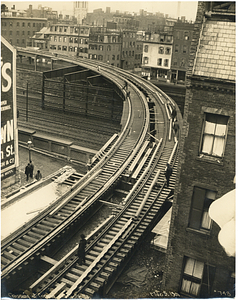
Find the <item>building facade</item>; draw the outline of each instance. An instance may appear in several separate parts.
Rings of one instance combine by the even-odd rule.
[[[209,208],[211,203],[228,192],[234,189],[235,163],[235,82],[236,71],[235,66],[236,41],[235,28],[236,28],[234,2],[223,3],[219,2],[199,2],[197,14],[191,46],[190,64],[187,76],[184,118],[182,136],[180,141],[179,168],[179,175],[176,182],[167,254],[162,287],[168,291],[179,292],[181,296],[202,298],[217,297],[234,297],[235,271],[235,258],[228,255],[219,242],[218,235],[220,227],[209,218]],[[230,239],[235,239],[231,232]]]
[[[89,37],[89,43],[88,58],[91,59],[103,62],[118,67],[120,67],[121,55],[121,33],[117,30],[107,30],[107,28],[103,27],[99,27],[95,28],[91,28],[91,29]]]
[[[145,33],[145,39],[143,43],[143,47],[142,70],[142,75],[147,76],[154,79],[162,79],[166,81],[170,79],[170,73],[172,53],[173,43],[173,34],[163,33],[157,34]]]
[[[171,76],[171,81],[174,82],[181,82],[185,83],[186,76],[186,72],[188,68],[189,64],[189,56],[190,48],[194,26],[194,24],[187,23],[183,22],[178,22],[174,24],[173,31],[173,43],[174,45],[172,53]]]
[[[15,17],[9,17],[2,14],[1,17],[1,32],[2,36],[14,46],[23,47],[31,46],[31,37],[37,32],[41,30],[41,28],[45,27],[47,23],[47,19],[45,18],[41,18]]]
[[[88,45],[90,28],[89,26],[81,25],[57,24],[50,26],[49,31],[49,51],[53,53],[65,54],[73,56],[78,56],[84,58],[88,58]]]
[[[141,67],[142,53],[142,49],[143,45],[142,41],[139,40],[141,39],[137,39],[137,31],[135,30],[123,30],[122,35],[122,41],[121,62],[121,66],[120,66],[122,69],[134,71],[135,68],[139,68]]]
[[[88,1],[75,1],[73,2],[73,6],[74,16],[75,16],[77,20],[77,24],[81,24],[83,23],[83,19],[86,18],[88,11]]]

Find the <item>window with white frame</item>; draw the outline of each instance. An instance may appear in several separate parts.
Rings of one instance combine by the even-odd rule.
[[[204,263],[194,259],[187,257],[185,257],[185,262],[181,287],[181,292],[184,292],[189,295],[195,296],[199,296],[199,294],[201,286],[202,279],[204,267]]]
[[[157,64],[158,66],[162,66],[162,58],[158,58],[157,60]]]
[[[170,60],[166,59],[164,61],[164,66],[167,67],[168,67],[168,63],[169,61]]]
[[[144,57],[144,64],[148,64],[149,60],[149,58],[148,57]]]
[[[216,191],[210,190],[195,186],[193,192],[189,222],[189,227],[198,230],[205,231],[209,231],[211,227],[211,220],[208,213],[209,208],[211,204],[215,199],[216,197]]]
[[[144,48],[144,52],[148,52],[148,45],[145,45]]]
[[[201,154],[218,157],[223,157],[225,149],[225,145],[227,132],[228,117],[226,116],[209,113],[205,113],[205,116],[202,139],[201,144],[201,151],[200,149]]]
[[[159,49],[158,53],[160,54],[164,54],[164,47],[160,46],[162,47],[159,47]]]
[[[187,32],[184,33],[184,38],[185,40],[189,40],[189,33]]]
[[[215,267],[209,265],[201,261],[185,256],[184,259],[184,264],[181,284],[180,293],[190,297],[210,298],[213,292],[212,288],[216,270]]]
[[[166,54],[168,55],[171,54],[171,48],[170,47],[166,47],[165,55]]]

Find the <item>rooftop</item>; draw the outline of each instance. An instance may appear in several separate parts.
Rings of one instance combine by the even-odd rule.
[[[236,77],[236,68],[235,64],[236,56],[236,22],[223,21],[207,20],[204,24],[203,30],[200,39],[198,50],[193,73],[195,75],[207,77],[215,79],[221,79],[231,81],[235,81]]]

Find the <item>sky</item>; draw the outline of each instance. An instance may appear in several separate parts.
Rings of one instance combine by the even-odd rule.
[[[159,12],[167,14],[171,17],[177,17],[178,1],[128,1],[124,0],[120,1],[93,1],[89,0],[88,3],[88,12],[91,12],[95,9],[102,8],[104,12],[107,7],[111,7],[111,12],[115,12],[117,9],[121,12],[139,13],[139,9],[143,9],[148,12],[152,13]],[[37,9],[39,4],[43,6],[52,7],[53,10],[56,10],[64,15],[68,14],[71,15],[73,14],[73,2],[71,1],[14,1],[5,1],[1,0],[1,4],[6,4],[10,8],[14,3],[17,9],[23,10],[28,8],[30,3],[33,5],[33,9]],[[197,10],[197,1],[180,1],[180,16],[186,16],[186,19],[189,20],[195,21],[196,14]]]

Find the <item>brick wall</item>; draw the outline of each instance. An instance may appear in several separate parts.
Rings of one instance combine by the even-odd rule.
[[[193,189],[196,185],[217,191],[217,199],[235,187],[233,183],[235,172],[235,84],[220,81],[204,80],[192,76],[192,72],[197,50],[205,9],[205,2],[199,2],[195,28],[190,50],[190,64],[187,81],[185,101],[183,129],[179,145],[180,150],[179,157],[178,177],[176,182],[168,246],[163,279],[162,288],[168,291],[178,292],[180,288],[184,255],[216,267],[216,271],[213,286],[211,287],[212,295],[217,295],[213,290],[218,290],[227,291],[227,283],[231,272],[234,272],[234,258],[228,257],[219,242],[217,237],[220,229],[217,224],[213,223],[209,234],[203,234],[188,228],[189,219]],[[220,112],[224,112],[229,115],[228,132],[225,150],[224,159],[219,161],[208,161],[199,157],[199,151],[204,113],[204,107],[209,108],[216,109]]]

